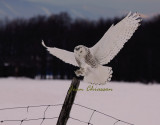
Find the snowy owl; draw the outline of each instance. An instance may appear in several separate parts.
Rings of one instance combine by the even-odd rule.
[[[111,80],[112,74],[112,68],[107,66],[102,66],[110,62],[117,54],[126,42],[131,38],[133,34],[137,29],[140,25],[141,20],[142,20],[139,14],[137,13],[133,13],[132,15],[131,11],[125,18],[115,25],[112,25],[104,35],[93,47],[89,48],[83,45],[76,46],[74,49],[74,53],[54,47],[53,48],[45,46],[44,42],[42,41],[43,46],[46,47],[49,52],[53,55],[65,62],[71,64],[75,66],[80,67],[80,69],[75,71],[75,73],[78,77],[80,76],[84,76],[84,81],[93,84],[103,85],[107,82]]]

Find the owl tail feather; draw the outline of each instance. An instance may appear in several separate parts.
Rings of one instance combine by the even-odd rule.
[[[93,68],[89,69],[89,73],[84,77],[84,81],[95,85],[103,85],[110,81],[112,76],[112,72],[113,74],[112,69],[111,67],[103,66],[99,65],[97,68]]]

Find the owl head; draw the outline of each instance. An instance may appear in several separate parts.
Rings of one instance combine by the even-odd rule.
[[[88,48],[82,45],[78,45],[80,46],[76,46],[74,49],[75,56],[80,57],[85,57],[87,55],[88,49]]]

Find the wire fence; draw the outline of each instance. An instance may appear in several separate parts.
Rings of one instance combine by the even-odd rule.
[[[20,125],[25,125],[26,122],[33,121],[37,121],[41,120],[40,125],[43,125],[44,121],[48,120],[57,119],[58,119],[58,115],[57,117],[47,117],[46,114],[50,107],[54,107],[61,106],[64,104],[58,104],[54,105],[44,105],[32,106],[20,107],[4,108],[0,109],[0,113],[1,111],[12,110],[25,109],[27,114],[28,113],[30,112],[30,108],[37,108],[44,107],[44,111],[43,112],[42,117],[35,118],[31,118],[15,119],[1,119],[1,116],[0,119],[0,125],[3,124],[7,123],[8,122],[18,122],[19,124]],[[97,113],[106,117],[113,119],[114,121],[112,125],[118,125],[118,123],[121,123],[119,122],[130,125],[134,125],[134,124],[121,120],[117,118],[104,113],[91,108],[89,108],[89,107],[74,103],[73,105],[78,106],[80,108],[84,108],[88,110],[92,111],[92,112],[88,120],[89,121],[84,121],[80,119],[72,117],[71,115],[69,118],[69,119],[74,120],[78,122],[83,123],[89,125],[97,125],[93,123],[92,122],[93,116]]]

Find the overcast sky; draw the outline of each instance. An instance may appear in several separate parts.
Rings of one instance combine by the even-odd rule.
[[[13,19],[11,18],[22,17],[28,18],[39,14],[44,15],[50,15],[53,13],[57,13],[66,11],[67,12],[73,17],[85,18],[92,19],[97,19],[101,17],[106,18],[111,17],[120,16],[124,15],[130,11],[134,12],[138,12],[142,14],[146,18],[156,15],[160,13],[160,0],[0,0],[0,19],[7,17]]]

